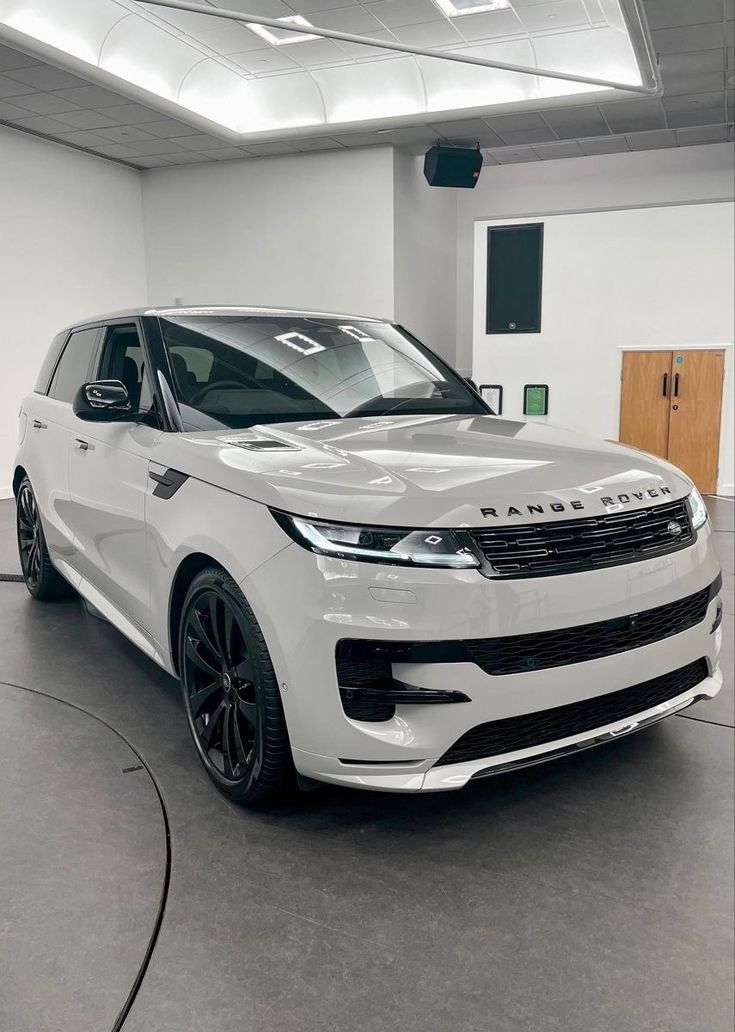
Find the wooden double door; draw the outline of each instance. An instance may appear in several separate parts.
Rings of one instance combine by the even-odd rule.
[[[667,459],[685,471],[703,493],[714,493],[717,489],[721,412],[724,375],[724,350],[696,350],[675,351],[626,351],[623,355],[619,440]]]

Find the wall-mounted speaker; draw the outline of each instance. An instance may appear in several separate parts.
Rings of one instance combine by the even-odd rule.
[[[427,151],[424,162],[424,175],[430,186],[464,188],[474,188],[478,180],[483,161],[481,153],[477,148],[455,148],[436,145]]]

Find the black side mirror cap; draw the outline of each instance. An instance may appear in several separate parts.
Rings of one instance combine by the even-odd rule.
[[[120,380],[102,380],[84,384],[77,392],[73,401],[73,411],[76,416],[85,421],[98,422],[137,421],[139,415],[133,412],[128,390]]]

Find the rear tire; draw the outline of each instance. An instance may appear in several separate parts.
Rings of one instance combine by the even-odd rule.
[[[277,680],[262,632],[248,603],[235,581],[222,568],[210,567],[198,574],[189,588],[184,602],[179,633],[179,665],[182,693],[190,730],[202,764],[219,791],[238,804],[254,806],[270,802],[292,787],[295,781],[289,741]]]
[[[53,567],[46,544],[40,514],[30,481],[26,475],[21,482],[17,496],[17,534],[19,553],[23,577],[26,587],[33,598],[40,601],[56,600],[70,597],[73,593],[73,589]]]

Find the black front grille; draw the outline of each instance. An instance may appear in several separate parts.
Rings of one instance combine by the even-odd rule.
[[[721,588],[721,577],[710,586],[677,601],[641,612],[604,621],[538,633],[486,639],[469,640],[464,643],[470,658],[488,674],[503,675],[590,661],[651,644],[687,630],[703,621],[710,602]]]
[[[637,714],[684,693],[698,684],[708,676],[707,661],[703,658],[675,671],[621,690],[563,706],[481,724],[467,732],[438,760],[435,766],[440,766],[483,759],[537,746],[585,733]]]
[[[493,578],[539,576],[570,573],[628,563],[676,551],[691,544],[695,538],[686,499],[642,509],[574,520],[472,530],[472,536],[487,562],[486,575]],[[672,532],[674,522],[680,527],[680,533]]]

